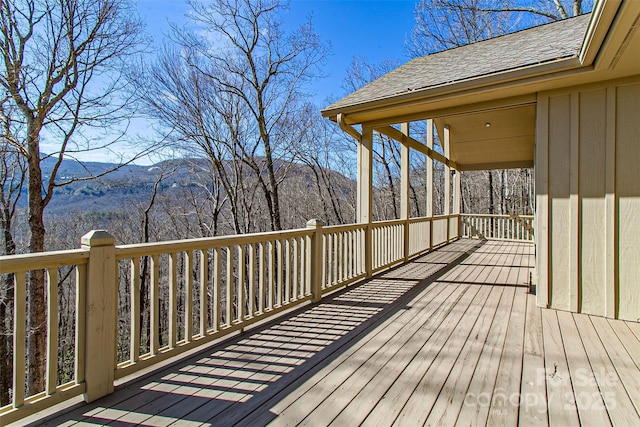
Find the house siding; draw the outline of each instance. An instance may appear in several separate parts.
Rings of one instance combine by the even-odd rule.
[[[637,321],[640,316],[640,77],[631,78],[543,93],[538,94],[537,112],[536,157],[537,239],[538,250],[537,269],[539,280],[538,304],[558,309]]]

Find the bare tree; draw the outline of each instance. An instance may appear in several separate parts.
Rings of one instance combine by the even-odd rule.
[[[588,0],[535,0],[531,1],[517,0],[420,0],[417,4],[415,10],[416,25],[408,38],[406,49],[410,57],[417,57],[483,40],[551,21],[564,19],[584,13],[591,9],[593,2]]]
[[[20,113],[25,129],[17,136],[13,147],[26,161],[28,172],[27,179],[30,239],[28,248],[32,252],[43,252],[45,244],[44,212],[54,193],[54,189],[69,182],[58,179],[57,173],[65,156],[73,157],[78,151],[107,147],[110,143],[96,142],[83,130],[92,127],[103,130],[121,123],[130,113],[126,108],[130,100],[123,96],[124,80],[119,78],[125,60],[139,49],[141,40],[139,23],[130,3],[125,0],[0,0],[0,54],[2,58],[0,84]],[[27,390],[31,395],[44,389],[45,332],[44,327],[44,273],[38,271],[31,273],[28,288],[28,367]],[[41,164],[45,160],[54,161],[51,176],[43,176]],[[43,154],[41,146],[44,140],[55,146],[48,154]]]
[[[309,129],[303,144],[299,147],[300,159],[309,169],[318,195],[314,194],[321,204],[320,209],[313,212],[306,212],[307,218],[318,217],[322,218],[327,225],[350,223],[355,221],[355,195],[356,191],[354,171],[357,169],[355,156],[349,154],[353,152],[353,139],[340,130],[336,124],[320,117],[314,108],[303,125]],[[297,198],[303,199],[304,195],[298,194]]]
[[[214,80],[219,91],[229,95],[244,116],[240,117],[242,134],[238,137],[237,154],[252,172],[264,196],[269,211],[269,226],[273,231],[282,229],[279,188],[286,174],[286,168],[292,158],[291,145],[299,141],[299,135],[291,134],[289,125],[306,105],[304,101],[306,84],[319,75],[319,68],[328,50],[314,31],[310,21],[288,35],[283,31],[280,19],[282,7],[278,0],[217,0],[208,5],[194,0],[189,2],[193,9],[192,18],[205,28],[213,42],[202,40],[198,47],[200,54],[210,62],[215,72],[211,73],[204,69],[200,71]]]
[[[26,165],[24,159],[16,150],[15,146],[14,133],[18,130],[13,119],[15,115],[15,109],[6,98],[0,102],[0,151],[2,156],[0,160],[0,224],[2,228],[0,255],[12,255],[16,253],[16,244],[13,231],[16,213],[26,177]],[[8,274],[0,276],[0,407],[9,403],[10,395],[9,391],[12,387],[12,345],[11,338],[13,302],[13,275]]]
[[[214,187],[203,195],[212,203],[216,218],[220,217],[222,206],[228,202],[231,215],[229,221],[230,227],[236,234],[246,231],[242,210],[250,205],[249,198],[243,198],[243,179],[246,167],[238,154],[243,123],[241,119],[247,115],[242,111],[243,105],[227,93],[220,90],[211,76],[216,73],[211,63],[193,47],[200,42],[189,35],[179,36],[178,47],[166,46],[155,63],[147,66],[138,77],[134,79],[145,92],[142,98],[146,113],[158,121],[160,126],[159,130],[176,150],[185,156],[204,160],[200,163],[193,161],[199,168],[206,167]],[[213,229],[217,234],[218,222],[213,225]]]

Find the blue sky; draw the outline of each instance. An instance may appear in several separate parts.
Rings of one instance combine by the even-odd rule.
[[[330,42],[332,49],[332,54],[328,59],[324,72],[327,76],[314,85],[315,96],[314,100],[321,108],[328,96],[338,97],[344,95],[341,88],[342,81],[346,70],[355,56],[365,56],[372,63],[378,63],[385,59],[398,59],[405,63],[404,42],[414,25],[413,13],[416,1],[410,0],[349,0],[345,1],[327,0],[290,0],[289,9],[284,16],[285,25],[293,30],[305,21],[308,16],[312,16],[312,20],[317,31],[323,40]],[[156,44],[161,44],[163,36],[169,29],[169,22],[181,24],[185,22],[189,8],[183,0],[138,0],[139,13],[147,25],[147,29]]]
[[[311,15],[316,30],[324,41],[331,43],[331,53],[322,71],[325,77],[313,84],[313,101],[319,109],[329,106],[328,97],[335,99],[347,95],[343,92],[342,84],[346,71],[354,57],[365,56],[370,63],[377,64],[386,59],[394,59],[406,62],[404,51],[405,39],[412,29],[414,24],[413,12],[415,5],[415,0],[290,0],[289,7],[283,17],[284,26],[289,30],[295,30]],[[159,47],[170,30],[170,23],[184,25],[187,21],[186,17],[190,9],[184,0],[137,0],[137,6],[140,17],[146,23],[146,31],[153,39],[154,45]],[[155,138],[150,121],[139,117],[133,121],[128,128],[126,137],[108,150],[101,150],[78,153],[77,158],[86,161],[119,161],[120,153],[126,157],[136,143],[138,137],[147,138]],[[137,164],[153,164],[161,159],[155,154],[152,158],[147,157],[137,160]],[[43,141],[43,151],[48,151],[49,146]],[[53,147],[57,147],[57,141],[53,141]]]

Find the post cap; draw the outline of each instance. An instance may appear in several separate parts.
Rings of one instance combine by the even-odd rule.
[[[92,230],[81,237],[81,242],[82,246],[89,247],[112,246],[115,244],[115,238],[109,233],[105,230]]]
[[[318,219],[310,219],[306,224],[307,228],[319,228],[323,226],[324,226],[324,222],[322,220]]]

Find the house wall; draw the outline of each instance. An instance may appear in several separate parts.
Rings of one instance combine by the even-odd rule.
[[[626,79],[539,93],[537,103],[536,128],[536,228],[538,291],[538,305],[559,309],[637,321],[640,317],[640,76]]]

